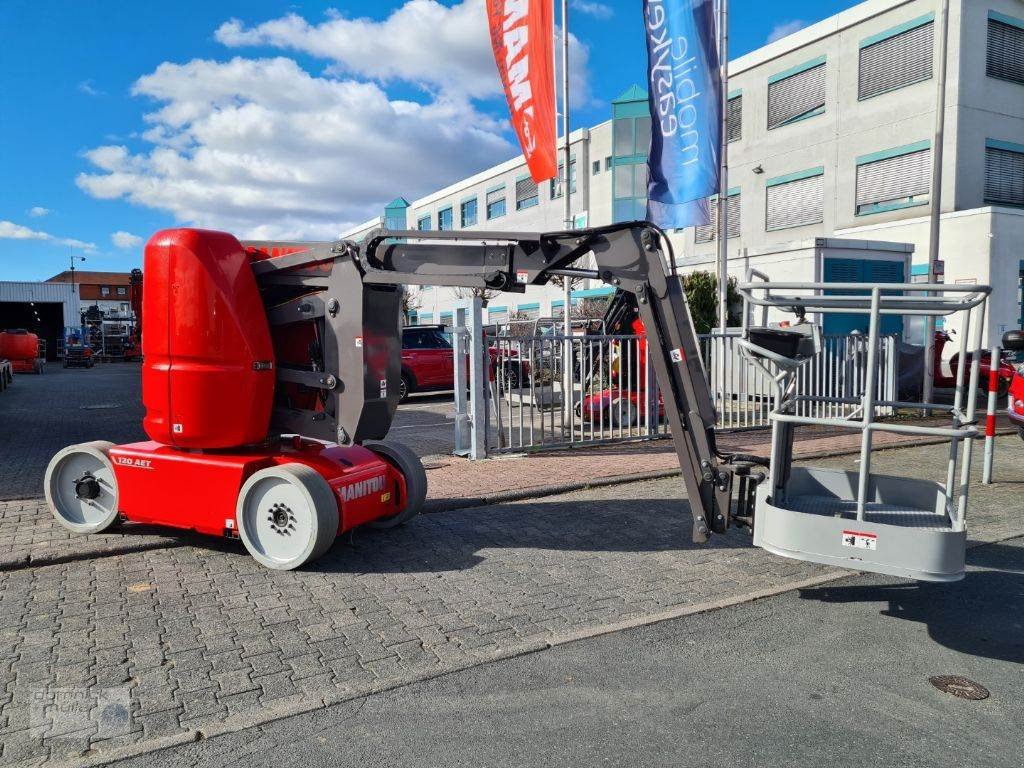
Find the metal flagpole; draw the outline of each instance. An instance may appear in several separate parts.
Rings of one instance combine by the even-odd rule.
[[[570,153],[569,86],[569,61],[568,0],[561,1],[562,51],[562,120],[563,142],[563,171],[561,178],[564,226],[566,230],[573,228],[570,195]],[[572,368],[571,359],[572,353],[571,330],[571,279],[567,276],[563,276],[563,335],[563,409],[566,419],[570,419],[572,414]]]
[[[718,240],[717,257],[718,317],[718,326],[722,337],[717,344],[712,339],[711,350],[718,350],[718,381],[714,391],[724,392],[725,364],[725,337],[728,315],[728,269],[727,265],[728,253],[728,64],[728,0],[719,0],[719,31],[718,50],[720,59],[721,101],[720,181],[717,205],[717,236]]]
[[[939,60],[938,64],[935,124],[932,151],[932,167],[929,246],[928,259],[928,284],[937,282],[937,262],[939,258],[942,179],[947,58],[949,0],[942,0],[940,10],[938,52]],[[922,399],[925,403],[933,402],[934,393],[935,335],[936,317],[929,315],[926,319],[925,336],[924,377]],[[926,409],[923,414],[930,415],[930,409]]]

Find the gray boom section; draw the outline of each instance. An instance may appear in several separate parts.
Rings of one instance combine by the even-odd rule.
[[[374,230],[360,243],[246,243],[272,257],[252,262],[278,348],[278,393],[271,428],[278,433],[297,433],[349,445],[386,436],[397,406],[401,348],[400,308],[403,285],[485,288],[522,293],[528,285],[542,285],[560,274],[591,276],[635,296],[639,315],[647,331],[649,354],[661,392],[694,521],[693,539],[703,543],[712,532],[724,532],[729,525],[733,466],[719,460],[714,441],[715,409],[702,365],[698,343],[680,279],[666,270],[665,235],[647,222],[633,222],[598,228],[548,233],[522,232],[439,232]],[[312,326],[308,359],[282,359],[277,335],[296,323],[306,335]],[[573,267],[592,253],[597,270]],[[287,348],[295,355],[295,336]]]

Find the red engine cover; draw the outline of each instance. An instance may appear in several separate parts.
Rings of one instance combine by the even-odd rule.
[[[38,357],[39,347],[39,340],[37,335],[23,330],[8,330],[0,333],[0,359],[19,360],[34,360]]]
[[[143,401],[147,411],[143,427],[151,440],[181,448],[210,449],[234,447],[263,441],[268,429],[274,390],[273,350],[265,312],[246,252],[231,234],[193,229],[174,229],[157,232],[146,245],[144,260],[146,280],[143,307],[146,325],[143,343],[144,362],[142,376]]]

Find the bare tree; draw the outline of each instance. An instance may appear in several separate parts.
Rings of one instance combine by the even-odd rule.
[[[473,288],[465,287],[456,287],[452,289],[456,298],[465,299],[475,297],[480,297],[484,309],[488,306],[490,300],[497,296],[502,292],[494,289],[474,287]]]
[[[420,297],[418,293],[414,293],[408,288],[402,291],[401,308],[402,316],[404,325],[409,325],[412,319],[413,314],[417,312],[421,305]]]

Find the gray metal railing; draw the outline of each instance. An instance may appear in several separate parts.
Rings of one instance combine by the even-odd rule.
[[[487,451],[500,452],[654,439],[667,435],[662,399],[647,353],[647,340],[636,335],[576,335],[566,344],[564,335],[506,336],[486,340],[489,375],[487,406]],[[719,430],[768,427],[778,394],[775,381],[740,353],[738,333],[730,330],[726,335],[708,334],[700,336],[705,368],[719,415]],[[801,371],[797,387],[801,415],[825,418],[845,418],[855,411],[869,380],[867,338],[856,334],[848,336],[826,336],[821,354]],[[893,409],[888,403],[897,400],[897,335],[880,338],[876,359],[874,383],[879,396],[876,415],[889,415]],[[566,392],[563,375],[566,365],[571,366],[571,388]],[[717,365],[719,354],[725,355],[724,366]]]

